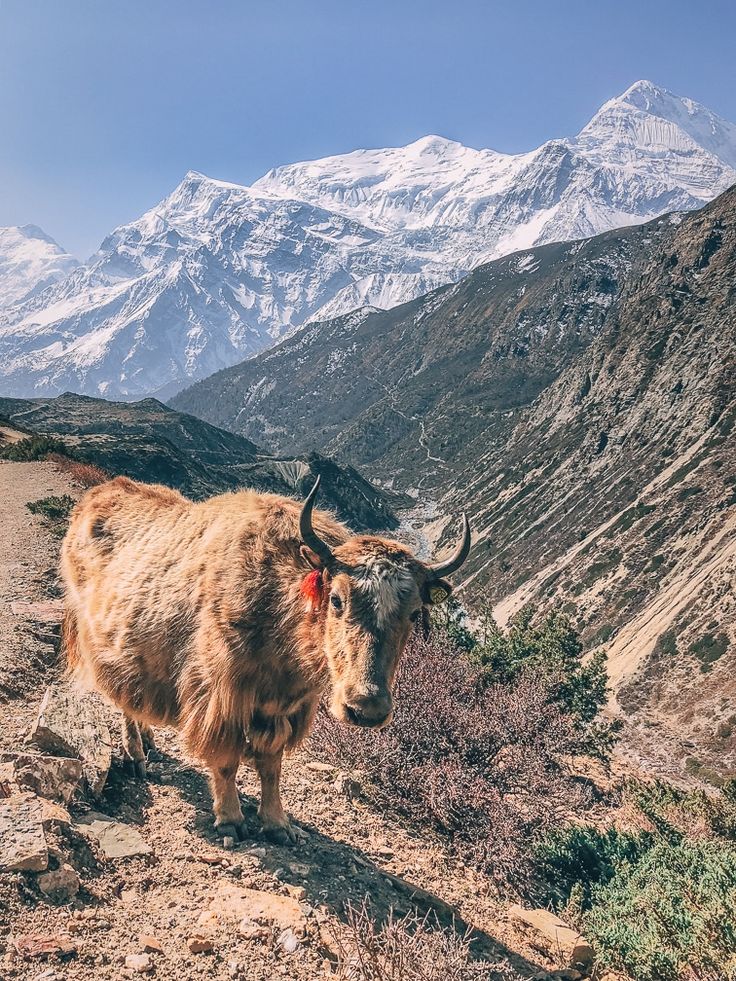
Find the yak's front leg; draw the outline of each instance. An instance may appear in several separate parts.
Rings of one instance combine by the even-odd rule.
[[[261,801],[258,813],[262,823],[264,832],[267,838],[277,844],[286,844],[295,842],[297,838],[282,807],[280,795],[280,783],[283,749],[273,753],[255,752],[255,765],[261,781]]]
[[[245,839],[246,828],[240,800],[236,785],[236,777],[239,765],[240,758],[221,760],[210,764],[211,784],[214,805],[215,827],[218,834],[223,837],[231,837],[236,841]]]

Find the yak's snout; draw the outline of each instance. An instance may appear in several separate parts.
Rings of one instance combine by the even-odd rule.
[[[382,728],[390,722],[393,712],[393,700],[391,694],[386,689],[367,692],[348,692],[341,705],[340,716],[349,723],[363,728]]]

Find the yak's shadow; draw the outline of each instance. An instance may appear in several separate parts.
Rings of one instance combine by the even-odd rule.
[[[366,901],[371,918],[379,926],[391,917],[412,913],[427,918],[427,925],[453,929],[463,936],[470,927],[451,905],[416,883],[380,868],[370,856],[360,848],[331,837],[324,826],[319,828],[310,823],[293,821],[295,827],[305,833],[305,839],[295,846],[279,846],[268,841],[263,835],[257,813],[257,799],[245,793],[240,783],[240,795],[249,836],[233,851],[222,851],[223,857],[237,863],[238,854],[245,855],[253,848],[265,849],[265,856],[259,851],[259,859],[263,867],[274,874],[282,883],[304,888],[304,902],[314,907],[323,906],[340,919],[346,922],[349,907],[360,908]],[[221,842],[213,828],[209,788],[204,774],[193,767],[183,766],[173,759],[169,759],[174,766],[172,782],[194,808],[194,818],[189,826],[213,847],[221,847]],[[525,977],[541,971],[541,966],[522,957],[486,931],[473,928],[469,930],[472,940],[471,948],[476,958],[495,962],[506,960]]]

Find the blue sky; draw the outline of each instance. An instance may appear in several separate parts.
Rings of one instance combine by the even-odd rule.
[[[576,133],[601,103],[640,78],[649,78],[736,121],[736,5],[722,0],[638,0],[364,0],[198,0],[0,0],[0,225],[37,223],[77,256],[86,257],[114,226],[137,216],[170,191],[188,169],[246,184],[274,165],[369,146],[401,145],[433,131],[473,146],[512,152],[530,149],[546,139]]]

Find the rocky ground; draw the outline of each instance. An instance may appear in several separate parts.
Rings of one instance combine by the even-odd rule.
[[[78,706],[65,703],[58,661],[58,588],[55,573],[59,541],[24,504],[50,494],[79,496],[80,490],[49,463],[0,464],[0,497],[4,507],[0,531],[0,700],[5,702],[0,713],[0,976],[3,980],[120,979],[142,973],[176,981],[187,978],[309,979],[352,976],[338,963],[346,904],[368,902],[372,916],[380,923],[393,911],[435,914],[442,925],[473,926],[475,954],[494,963],[504,963],[523,977],[578,977],[567,940],[541,913],[541,919],[510,908],[495,897],[488,881],[453,858],[442,841],[403,827],[372,809],[364,798],[359,775],[342,773],[306,753],[287,762],[284,778],[284,800],[305,836],[298,848],[269,845],[259,834],[253,775],[245,769],[240,781],[253,839],[228,850],[212,831],[209,792],[202,770],[180,751],[175,733],[160,731],[147,782],[131,780],[122,770],[113,710],[95,707],[80,726]],[[110,767],[102,790],[96,798],[88,788],[101,782]],[[48,686],[53,686],[38,720],[39,710]]]

